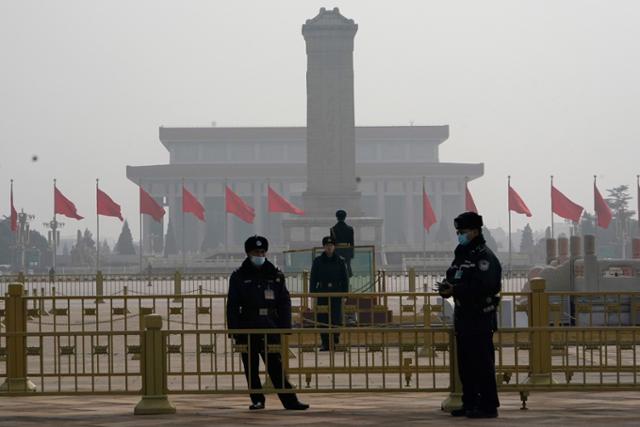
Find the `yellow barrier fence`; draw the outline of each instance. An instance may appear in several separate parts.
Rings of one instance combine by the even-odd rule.
[[[104,296],[104,304],[96,303],[96,297],[61,297],[25,296],[23,284],[12,284],[0,307],[4,330],[0,334],[0,393],[10,395],[33,394],[81,394],[104,393],[139,394],[143,397],[135,413],[166,413],[174,410],[168,396],[178,393],[249,393],[243,371],[240,354],[250,350],[246,344],[237,344],[229,337],[238,334],[252,334],[262,336],[271,343],[266,352],[281,354],[287,374],[297,393],[366,392],[449,392],[450,396],[442,405],[447,411],[460,405],[453,332],[447,318],[448,305],[432,293],[322,294],[293,294],[295,326],[292,330],[229,330],[224,323],[225,296],[203,294],[176,296]],[[640,329],[625,314],[639,295],[631,293],[616,296],[622,301],[618,317],[606,316],[609,294],[546,293],[542,279],[532,281],[531,293],[506,294],[500,317],[505,321],[494,337],[496,349],[496,372],[500,391],[520,392],[524,408],[531,391],[582,390],[635,390],[639,389],[637,364]],[[317,305],[316,297],[342,297],[345,318],[355,314],[354,322],[334,327],[317,322],[317,314],[327,314],[331,307]],[[589,325],[576,325],[571,322],[577,301],[590,301],[593,314]],[[330,351],[320,351],[320,334],[340,334],[339,343]],[[567,310],[555,308],[556,300],[569,302]],[[267,381],[267,374],[261,369],[261,376]],[[271,388],[267,392],[284,391]]]

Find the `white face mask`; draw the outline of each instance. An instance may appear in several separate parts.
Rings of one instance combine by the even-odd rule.
[[[253,264],[258,267],[262,266],[266,260],[266,257],[262,256],[250,256],[250,258]]]

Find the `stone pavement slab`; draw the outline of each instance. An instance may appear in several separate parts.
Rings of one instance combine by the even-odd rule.
[[[268,396],[266,411],[248,411],[249,397],[236,395],[175,395],[170,398],[177,408],[177,414],[157,416],[133,416],[133,409],[139,398],[135,396],[60,396],[0,397],[0,426],[22,427],[31,426],[45,427],[54,426],[74,427],[79,426],[93,427],[102,426],[136,427],[191,426],[265,426],[269,425],[288,426],[354,426],[361,425],[384,426],[463,425],[484,426],[492,425],[511,426],[560,426],[597,425],[640,426],[640,392],[583,392],[533,393],[529,398],[529,410],[520,410],[519,396],[514,393],[501,394],[502,407],[499,418],[494,420],[474,420],[454,418],[440,411],[439,406],[445,395],[420,393],[314,394],[300,395],[301,400],[311,404],[311,409],[303,412],[284,411],[275,396]]]

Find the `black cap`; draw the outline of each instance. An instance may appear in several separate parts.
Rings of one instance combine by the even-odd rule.
[[[342,221],[346,219],[347,215],[346,211],[342,210],[338,210],[335,215],[338,220]]]
[[[483,225],[483,221],[482,216],[474,212],[464,212],[454,219],[454,227],[459,230],[462,229],[480,229]]]
[[[264,237],[256,235],[250,237],[245,241],[244,245],[246,254],[253,250],[258,249],[263,249],[268,252],[268,247],[269,245],[268,240]]]
[[[324,246],[328,244],[332,244],[335,245],[335,241],[333,237],[329,236],[327,236],[322,239],[322,246]]]

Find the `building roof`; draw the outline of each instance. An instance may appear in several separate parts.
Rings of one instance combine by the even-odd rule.
[[[242,178],[252,178],[269,177],[273,179],[294,178],[307,179],[306,164],[290,164],[278,163],[266,164],[231,163],[217,165],[213,167],[208,164],[169,164],[142,166],[127,166],[127,176],[131,181],[138,183],[140,179],[159,180],[165,179],[172,180],[184,178],[211,178],[218,179],[227,177],[231,179],[235,177]],[[356,175],[364,178],[371,177],[444,177],[449,176],[456,177],[465,176],[472,180],[483,175],[485,165],[481,163],[417,163],[413,164],[405,163],[364,163],[356,165]]]
[[[169,144],[183,143],[250,142],[258,143],[263,142],[291,142],[306,143],[306,127],[159,127],[159,139],[167,149]],[[355,141],[361,143],[381,141],[392,143],[396,141],[420,141],[438,145],[449,138],[449,126],[444,124],[439,126],[355,126]]]

